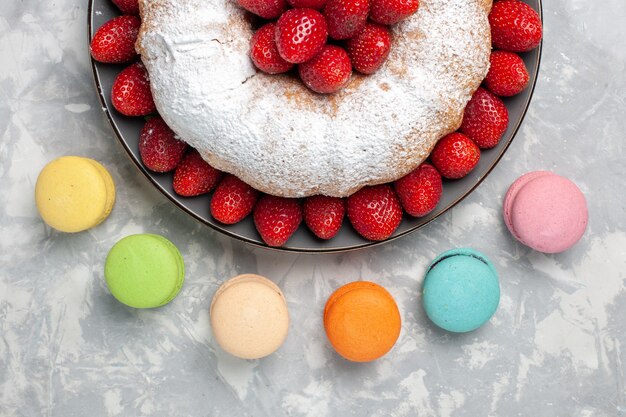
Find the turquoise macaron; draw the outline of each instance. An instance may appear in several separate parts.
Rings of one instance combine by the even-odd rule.
[[[480,327],[488,321],[496,311],[500,300],[500,289],[498,275],[493,265],[485,255],[475,250],[467,248],[460,248],[447,251],[439,255],[430,265],[427,270],[422,287],[422,298],[424,310],[432,322],[439,327],[451,332],[462,333],[472,331]]]
[[[163,306],[173,300],[183,286],[185,271],[182,255],[175,245],[163,236],[152,234],[134,234],[126,237],[117,242],[110,250],[105,263],[105,279],[110,292],[120,302],[133,308],[151,308]]]

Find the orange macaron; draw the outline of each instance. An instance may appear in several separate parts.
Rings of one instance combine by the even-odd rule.
[[[357,281],[345,285],[336,290],[327,301],[324,311],[324,325],[327,336],[334,349],[343,357],[353,362],[368,362],[382,357],[393,347],[399,336],[401,327],[401,319],[397,304],[389,292],[379,285],[372,282],[362,281]]]

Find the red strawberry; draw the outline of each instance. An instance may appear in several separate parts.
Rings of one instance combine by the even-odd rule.
[[[502,100],[493,94],[483,88],[479,88],[474,94],[472,98],[467,105],[464,114],[462,123],[459,130],[471,139],[482,149],[487,149],[495,147],[499,142],[507,128],[509,122],[508,111]]]
[[[141,22],[137,16],[119,16],[108,21],[97,30],[90,44],[90,49],[92,57],[99,62],[116,64],[128,62],[136,56],[135,45]]]
[[[366,239],[378,241],[386,239],[394,232],[399,225],[402,219],[402,209],[399,200],[390,185],[377,185],[364,187],[349,197],[347,203],[347,215],[352,225],[357,232]]]
[[[327,20],[328,28],[328,34],[331,38],[339,40],[351,38],[361,31],[365,25],[369,10],[369,0],[328,0],[323,13]]]
[[[274,19],[279,17],[288,7],[286,0],[237,0],[238,4],[243,8],[265,19]]]
[[[281,57],[287,61],[293,63],[300,63],[308,61],[312,58],[321,50],[325,43],[327,38],[327,25],[324,16],[318,11],[311,9],[291,9],[282,14],[277,23],[276,30],[276,43]]]
[[[494,3],[491,11],[489,15],[489,21],[491,26],[492,42],[494,48],[515,52],[524,52],[529,51],[535,48],[540,44],[542,37],[542,22],[537,12],[524,2],[517,0],[505,0]]]
[[[375,22],[387,25],[392,25],[408,17],[416,12],[419,7],[419,0],[372,0],[370,10],[370,19]]]
[[[120,72],[114,81],[111,93],[111,97],[113,105],[117,111],[127,116],[144,116],[156,111],[156,109],[150,89],[150,83],[148,74],[142,63],[138,62],[129,66]]]
[[[276,74],[285,72],[291,69],[294,64],[288,62],[283,59],[278,52],[275,40],[275,23],[268,23],[262,27],[252,36],[250,44],[250,52],[251,58],[256,67],[269,74]]]
[[[346,49],[348,53],[354,69],[364,74],[371,74],[379,69],[389,55],[392,40],[390,31],[387,27],[374,23],[368,22],[360,33],[346,42]]]
[[[264,195],[259,199],[254,210],[253,216],[255,225],[263,240],[270,246],[282,246],[291,236],[297,229],[302,220],[302,209],[297,199],[291,199],[268,195]]]
[[[300,77],[307,87],[316,92],[321,93],[333,93],[344,87],[350,79],[352,71],[350,60],[346,51],[340,47],[333,45],[326,45],[319,54],[309,61],[299,65],[298,69]]]
[[[432,152],[430,156],[433,164],[443,177],[450,179],[456,179],[464,177],[475,168],[479,161],[480,157],[480,150],[474,142],[462,133],[455,132],[450,134],[439,140]]]
[[[176,169],[173,180],[173,188],[176,193],[182,196],[189,197],[200,195],[210,192],[216,185],[222,177],[222,172],[217,170],[204,161],[196,149],[191,149],[185,156]]]
[[[175,169],[181,160],[188,145],[179,139],[176,134],[172,131],[160,117],[155,117],[148,120],[145,124],[141,132],[139,140],[139,149],[141,158],[145,166],[149,169],[156,172],[167,172]]]
[[[120,10],[123,14],[132,15],[139,15],[139,7],[138,0],[111,0]]]
[[[319,10],[323,9],[327,2],[327,0],[287,0],[290,5],[294,8],[309,8]]]
[[[232,175],[226,175],[218,185],[212,197],[210,207],[211,215],[220,222],[226,224],[235,224],[247,217],[252,211],[257,200],[258,195],[258,191],[236,177]]]
[[[318,195],[307,198],[304,203],[304,219],[306,224],[313,233],[318,237],[322,239],[329,239],[335,236],[341,227],[345,213],[345,204],[344,200],[340,198]]]
[[[421,217],[426,215],[435,209],[441,197],[442,191],[442,178],[438,171],[431,165],[427,163],[423,163],[416,169],[394,183],[394,188],[405,211],[412,216],[417,217]]]
[[[520,93],[527,87],[529,80],[529,74],[524,62],[517,54],[511,52],[501,51],[493,51],[490,60],[490,68],[485,80],[485,84],[490,91],[498,96],[509,97]]]

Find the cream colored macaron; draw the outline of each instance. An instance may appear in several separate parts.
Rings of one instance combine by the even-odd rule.
[[[45,166],[39,175],[35,189],[35,197],[38,210],[44,221],[53,228],[63,232],[79,232],[95,226],[102,222],[110,213],[115,201],[115,188],[113,180],[106,168],[96,161],[88,158],[73,156],[65,156],[54,160]]]
[[[269,355],[276,351],[284,342],[288,333],[289,319],[286,301],[279,287],[271,281],[261,276],[252,274],[244,274],[233,278],[227,281],[219,287],[213,298],[210,309],[211,323],[213,334],[217,342],[223,350],[237,357],[245,359],[258,359]]]

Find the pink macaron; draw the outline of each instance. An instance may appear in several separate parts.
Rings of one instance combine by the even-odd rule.
[[[544,253],[558,253],[567,250],[580,240],[587,226],[588,220],[588,212],[585,197],[577,186],[568,179],[547,171],[534,171],[526,174],[517,179],[510,187],[505,197],[503,214],[506,225],[515,238],[527,246]]]

